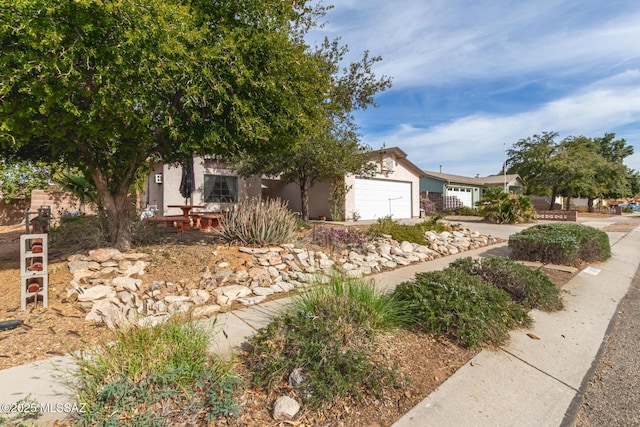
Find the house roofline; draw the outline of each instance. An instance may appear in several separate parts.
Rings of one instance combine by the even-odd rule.
[[[519,181],[523,184],[525,183],[518,174],[507,174],[506,177],[503,175],[498,175],[479,177],[469,177],[457,175],[441,173],[439,172],[425,170],[423,172],[425,177],[431,178],[445,182],[447,184],[466,184],[487,187],[502,184],[506,178],[507,182]]]

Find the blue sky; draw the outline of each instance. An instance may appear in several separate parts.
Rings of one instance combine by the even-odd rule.
[[[339,37],[350,49],[351,59],[357,59],[365,49],[384,58],[374,69],[376,74],[393,77],[393,87],[375,98],[380,107],[356,113],[362,141],[374,148],[397,146],[408,153],[408,158],[422,169],[437,171],[442,164],[442,172],[469,176],[495,174],[501,169],[505,144],[508,148],[520,139],[547,131],[557,131],[562,139],[568,135],[597,137],[611,131],[634,147],[636,153],[624,163],[640,172],[640,3],[636,0],[537,0],[533,1],[511,0],[335,0],[335,7],[324,17],[328,24],[308,36],[310,42]]]

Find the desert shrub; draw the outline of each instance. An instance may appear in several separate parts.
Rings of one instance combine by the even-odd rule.
[[[611,255],[611,250],[608,235],[604,232],[589,226],[572,223],[552,223],[548,224],[540,224],[526,229],[509,237],[509,246],[511,250],[511,257],[515,259],[567,265],[578,265],[582,262],[599,261],[608,259]]]
[[[531,321],[526,311],[520,306],[512,301],[508,294],[492,285],[459,269],[448,268],[444,270],[417,274],[413,280],[401,284],[395,289],[393,296],[406,304],[407,310],[417,321],[416,325],[427,332],[450,335],[466,346],[474,347],[487,343],[500,344],[507,340],[509,328],[529,325]]]
[[[406,241],[422,245],[428,244],[425,237],[425,231],[432,230],[437,232],[448,231],[452,229],[446,224],[441,221],[442,215],[433,215],[421,222],[413,225],[409,225],[401,224],[395,221],[390,217],[381,218],[374,224],[369,227],[369,234],[373,236],[390,235],[395,241]]]
[[[72,252],[99,248],[108,245],[109,239],[104,215],[98,215],[62,215],[58,225],[51,228],[49,232],[50,240],[49,246],[53,249],[58,249]]]
[[[513,300],[527,308],[536,308],[548,311],[561,310],[563,306],[560,296],[560,290],[542,272],[523,265],[509,258],[492,257],[483,259],[474,259],[467,257],[456,260],[450,264],[450,268],[458,268],[489,283],[507,292]]]
[[[333,227],[321,225],[314,228],[312,235],[313,241],[315,244],[326,246],[362,249],[367,245],[368,241],[367,237],[364,233],[357,229],[353,229],[342,227]]]
[[[465,206],[455,208],[455,212],[454,210],[455,215],[464,216],[482,216],[481,212],[477,209]]]
[[[289,242],[293,239],[298,229],[298,220],[295,213],[291,212],[283,202],[271,199],[266,201],[244,200],[232,207],[228,214],[220,219],[222,237],[229,241],[234,241],[252,245],[275,245]]]
[[[500,224],[509,223],[532,222],[535,217],[535,212],[532,203],[528,197],[506,193],[501,187],[490,187],[486,189],[481,200],[477,202],[480,213],[486,220]]]
[[[253,380],[257,385],[271,389],[288,388],[289,377],[294,370],[301,371],[304,381],[296,386],[296,390],[307,403],[316,408],[332,402],[336,398],[349,397],[359,399],[367,395],[380,397],[383,389],[396,383],[397,379],[394,369],[369,359],[367,355],[373,347],[377,330],[407,322],[401,306],[389,295],[376,291],[370,283],[361,280],[347,279],[335,275],[328,284],[317,284],[297,300],[291,311],[276,319],[248,340],[252,347],[245,363],[253,375]]]
[[[164,323],[150,328],[136,328],[118,331],[115,342],[76,356],[78,383],[76,391],[77,401],[86,405],[86,411],[79,414],[77,425],[118,425],[129,426],[148,425],[167,426],[187,421],[191,425],[203,425],[219,416],[239,415],[240,407],[235,397],[240,387],[240,380],[231,371],[230,364],[209,353],[211,331],[183,319],[173,318]]]

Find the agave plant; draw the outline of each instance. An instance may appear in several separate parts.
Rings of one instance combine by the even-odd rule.
[[[227,241],[236,241],[252,245],[273,245],[285,243],[291,241],[297,232],[297,220],[295,214],[288,209],[286,205],[278,199],[262,201],[258,200],[245,200],[240,202],[231,209],[225,217],[221,218],[220,223],[222,227],[220,232]]]

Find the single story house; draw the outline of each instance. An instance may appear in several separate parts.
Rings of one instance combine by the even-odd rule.
[[[398,147],[392,147],[374,151],[370,154],[375,164],[375,173],[371,176],[358,176],[349,174],[345,176],[344,183],[347,190],[343,203],[339,210],[344,213],[344,218],[348,220],[358,219],[365,220],[373,220],[389,216],[395,219],[404,219],[420,216],[420,179],[423,175],[422,170],[406,158],[407,154]],[[312,186],[309,192],[309,218],[314,219],[322,217],[332,219],[331,204],[331,183],[323,182]],[[297,211],[301,210],[301,203],[299,186],[295,183],[285,184],[277,180],[269,181],[264,179],[263,184],[267,187],[269,196],[278,197],[288,202],[290,209]]]
[[[278,198],[287,202],[290,210],[301,212],[301,203],[299,185],[292,183],[287,184],[280,180],[257,176],[245,179],[238,176],[236,172],[223,162],[214,158],[194,157],[193,178],[193,194],[186,201],[179,191],[183,171],[181,167],[162,164],[155,165],[150,173],[143,204],[157,208],[158,215],[178,215],[181,211],[177,208],[171,208],[167,206],[185,204],[205,206],[202,210],[218,212],[225,211],[232,205],[245,198]],[[347,191],[339,209],[346,219],[372,220],[391,215],[395,219],[418,217],[420,213],[420,180],[424,175],[421,169],[407,159],[407,155],[400,148],[395,147],[374,151],[371,155],[376,166],[376,172],[371,176],[360,176],[348,175],[343,179]],[[331,183],[321,182],[313,186],[309,191],[309,215],[311,219],[326,218],[332,220]]]
[[[194,157],[192,181],[193,183],[191,196],[186,200],[180,192],[183,170],[181,166],[173,166],[166,164],[158,164],[154,165],[149,175],[143,204],[154,207],[159,215],[179,215],[182,211],[178,208],[171,208],[167,206],[188,204],[205,206],[202,210],[214,212],[224,212],[240,200],[246,198],[260,198],[262,190],[261,178],[257,176],[246,179],[239,177],[235,171],[222,161],[213,157]]]
[[[505,187],[509,193],[518,194],[522,194],[524,185],[524,182],[519,175],[515,174],[468,177],[432,171],[423,171],[424,175],[420,182],[420,187],[421,197],[435,203],[437,210],[443,210],[454,209],[461,206],[470,207],[475,207],[475,203],[479,201],[482,197],[486,188],[493,187]]]

